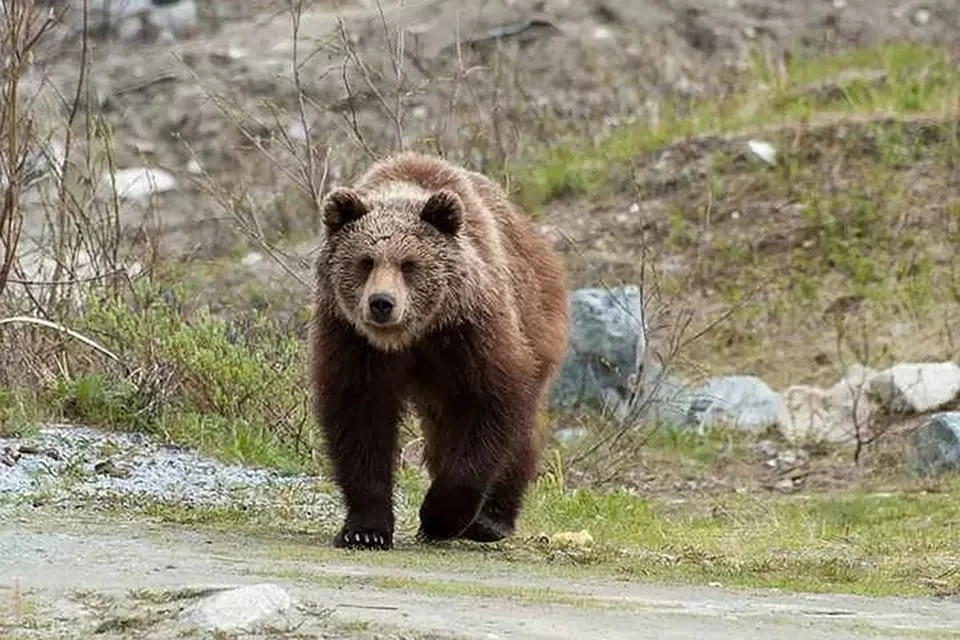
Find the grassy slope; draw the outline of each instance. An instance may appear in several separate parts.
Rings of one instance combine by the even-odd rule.
[[[744,90],[722,102],[707,100],[680,116],[665,115],[658,126],[630,125],[593,146],[570,141],[550,149],[542,161],[515,168],[514,180],[520,199],[580,241],[565,250],[577,284],[595,284],[596,280],[648,282],[656,272],[666,308],[693,310],[696,326],[707,326],[729,312],[732,316],[691,346],[682,356],[711,373],[754,373],[778,388],[799,383],[833,384],[852,361],[881,366],[900,360],[956,358],[960,350],[960,295],[957,250],[960,234],[960,70],[948,51],[902,44],[861,51],[826,59],[795,59],[781,75],[758,66],[743,81]],[[771,168],[748,151],[747,139],[768,141],[778,149],[778,165]]]
[[[833,362],[820,366],[822,346],[836,340],[809,312],[841,295],[858,295],[872,303],[868,338],[883,339],[894,322],[941,323],[926,345],[945,356],[941,330],[950,329],[944,305],[954,305],[956,260],[943,259],[943,249],[956,246],[960,210],[956,198],[957,125],[942,123],[960,92],[960,74],[943,52],[898,45],[832,59],[795,62],[786,81],[757,68],[745,92],[722,104],[706,102],[682,117],[666,117],[656,129],[630,125],[594,147],[572,140],[513,170],[522,200],[562,226],[565,210],[595,205],[593,226],[624,236],[605,216],[613,203],[640,202],[644,186],[656,191],[650,200],[668,214],[654,224],[653,245],[688,261],[693,280],[665,280],[665,290],[686,291],[704,314],[738,302],[733,322],[705,336],[685,356],[703,364],[764,373],[773,382],[797,381],[801,370],[830,370]],[[872,593],[931,593],[960,591],[956,568],[960,554],[960,486],[952,479],[879,497],[865,490],[776,499],[767,493],[690,495],[683,504],[622,492],[563,488],[564,473],[547,473],[532,492],[518,540],[474,557],[535,571],[559,566],[626,577]],[[31,398],[7,391],[0,397],[3,431],[21,431],[38,417],[55,417],[155,433],[227,459],[293,471],[323,467],[310,453],[315,445],[303,377],[303,344],[293,328],[254,311],[227,324],[193,305],[189,287],[158,284],[140,289],[132,315],[125,303],[106,301],[91,308],[75,327],[120,354],[130,371],[112,370],[77,357],[73,379],[58,382]],[[933,126],[852,125],[847,136],[813,125],[797,141],[793,124],[765,137],[779,147],[784,160],[773,169],[719,142],[705,165],[706,179],[687,165],[675,167],[680,179],[663,189],[652,168],[657,149],[686,144],[684,138],[740,131],[742,127],[823,118],[825,113],[862,120],[885,112],[913,122],[920,113],[934,118]],[[650,442],[642,471],[654,475],[681,467],[691,474],[722,473],[727,463],[717,464],[717,442],[678,444],[668,438]],[[562,553],[522,541],[522,536],[584,528],[597,540],[590,549]],[[439,550],[396,554],[380,561],[431,566],[465,562],[464,553]],[[188,512],[158,508],[153,513],[174,521],[246,522],[250,515]],[[837,89],[813,90],[849,68],[883,69],[883,82],[848,80]],[[806,205],[779,217],[769,208],[752,213],[746,203],[785,200]],[[607,263],[596,253],[588,265],[569,255],[572,271],[584,278]],[[630,247],[625,247],[610,274],[634,276]],[[415,497],[425,489],[422,476],[407,470],[401,484]],[[893,340],[881,359],[908,354],[912,347]],[[780,241],[752,244],[745,241],[780,233]],[[712,235],[705,251],[700,248],[708,225]],[[318,523],[328,535],[337,523]],[[763,283],[759,298],[745,295]]]

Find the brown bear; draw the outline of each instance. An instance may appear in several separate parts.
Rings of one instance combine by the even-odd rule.
[[[418,541],[429,542],[459,538],[482,542],[498,541],[512,532],[528,484],[535,478],[543,443],[537,417],[568,347],[568,301],[562,264],[552,249],[494,181],[436,157],[405,152],[375,163],[353,186],[333,189],[320,204],[326,233],[316,260],[313,317],[310,329],[311,373],[316,418],[322,428],[335,479],[345,498],[347,515],[333,545],[337,547],[390,549],[394,544],[393,479],[399,419],[409,405],[420,417],[425,442],[424,457],[432,482],[419,510]]]

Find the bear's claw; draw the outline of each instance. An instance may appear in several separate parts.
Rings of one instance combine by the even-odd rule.
[[[389,532],[376,530],[364,529],[355,530],[351,528],[344,527],[336,537],[334,541],[334,546],[338,548],[361,549],[370,549],[387,550],[392,548],[393,544],[392,537]]]

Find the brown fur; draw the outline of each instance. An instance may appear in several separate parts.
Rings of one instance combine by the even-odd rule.
[[[537,415],[568,348],[568,304],[561,261],[495,182],[437,158],[407,153],[374,164],[352,187],[335,189],[322,202],[327,234],[316,262],[314,316],[311,328],[311,370],[317,418],[324,430],[336,480],[344,495],[348,514],[334,545],[369,548],[391,548],[393,535],[392,490],[398,419],[409,402],[421,417],[425,439],[425,460],[433,481],[420,509],[420,538],[427,540],[466,538],[479,541],[497,541],[512,532],[526,488],[535,475],[542,447]]]

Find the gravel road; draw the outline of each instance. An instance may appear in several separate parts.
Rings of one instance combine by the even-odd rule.
[[[892,598],[875,599],[836,595],[797,595],[700,587],[671,587],[612,581],[541,578],[490,571],[430,571],[390,568],[373,555],[328,552],[319,540],[284,541],[282,556],[274,539],[135,521],[108,520],[91,514],[33,513],[29,517],[7,518],[0,527],[0,637],[17,638],[146,638],[161,640],[183,637],[180,611],[204,590],[269,582],[286,590],[297,605],[273,631],[225,637],[357,638],[508,638],[543,639],[578,638],[634,639],[869,638],[960,637],[960,601]]]

